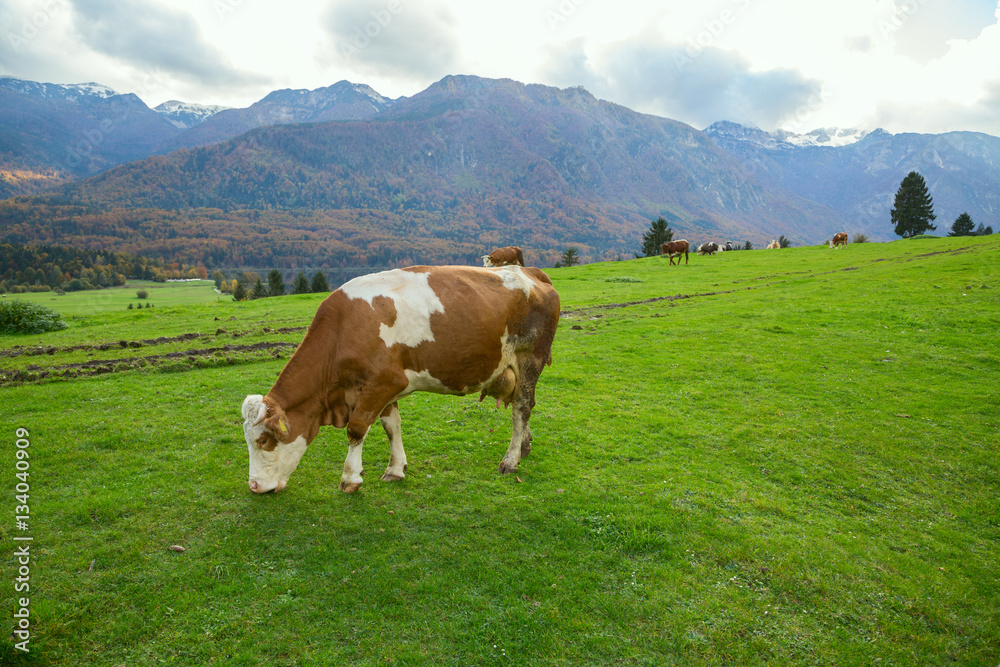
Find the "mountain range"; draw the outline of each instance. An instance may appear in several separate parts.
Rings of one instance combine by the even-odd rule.
[[[187,221],[227,218],[233,237],[216,235],[215,253],[204,263],[249,262],[233,244],[264,216],[290,245],[271,260],[323,265],[412,260],[399,237],[451,261],[472,261],[487,246],[515,243],[528,247],[530,261],[549,262],[567,245],[577,245],[586,259],[627,255],[637,249],[650,220],[663,215],[678,234],[693,240],[750,240],[757,247],[782,234],[797,244],[821,243],[836,231],[864,232],[876,240],[892,239],[889,209],[901,178],[913,169],[925,176],[945,230],[959,213],[968,212],[975,221],[995,225],[1000,204],[1000,138],[960,131],[939,135],[895,134],[827,128],[801,135],[720,122],[702,131],[679,122],[642,113],[596,98],[582,88],[563,89],[469,76],[448,76],[412,97],[389,100],[366,85],[343,81],[323,89],[275,91],[246,109],[218,109],[172,102],[150,109],[134,95],[121,95],[96,84],[64,86],[0,78],[0,197],[16,197],[0,204],[3,238],[102,246],[125,243],[128,251],[170,258],[179,245],[164,242],[171,233],[138,235],[153,220],[173,228],[174,239],[196,234]],[[338,230],[335,251],[302,230],[310,225]],[[130,219],[104,239],[94,217]],[[188,246],[183,261],[206,261]],[[381,221],[378,230],[363,221],[368,216]],[[183,232],[172,221],[183,211]]]

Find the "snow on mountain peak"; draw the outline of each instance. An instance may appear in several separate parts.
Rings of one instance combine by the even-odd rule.
[[[780,129],[773,132],[767,132],[756,127],[743,125],[729,121],[720,121],[705,129],[705,133],[715,138],[726,141],[735,141],[757,145],[763,148],[772,149],[814,147],[841,147],[853,144],[868,136],[869,131],[853,128],[818,128],[804,134],[800,134]]]
[[[92,82],[77,84],[58,84],[29,81],[10,77],[0,77],[0,86],[24,94],[34,95],[45,98],[61,97],[66,98],[77,98],[90,96],[104,98],[113,97],[119,95],[116,91],[104,85]]]
[[[219,112],[228,108],[220,105],[205,105],[183,102],[176,100],[170,100],[157,106],[153,110],[165,117],[174,126],[182,129],[186,129],[198,124]]]
[[[817,128],[805,134],[797,134],[782,130],[775,132],[774,136],[780,140],[799,147],[816,146],[841,147],[855,143],[867,136],[868,131],[855,128]]]

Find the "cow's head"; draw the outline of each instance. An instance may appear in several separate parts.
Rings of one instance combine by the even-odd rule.
[[[249,452],[249,489],[256,493],[265,493],[269,491],[280,491],[286,487],[290,476],[297,466],[308,444],[304,435],[293,436],[290,430],[288,420],[282,408],[269,398],[258,395],[248,395],[242,404],[243,428]]]

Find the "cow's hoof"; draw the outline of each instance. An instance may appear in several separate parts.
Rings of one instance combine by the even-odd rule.
[[[341,480],[340,486],[340,490],[346,493],[352,493],[358,490],[361,486],[361,482],[353,483],[349,483]]]
[[[507,461],[503,460],[499,466],[498,471],[501,474],[509,474],[515,472],[517,469],[517,464],[511,464]]]
[[[398,481],[404,479],[404,475],[391,473],[387,470],[382,477],[382,481]]]

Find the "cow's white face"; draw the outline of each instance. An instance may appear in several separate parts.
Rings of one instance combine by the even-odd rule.
[[[302,435],[290,443],[283,443],[265,426],[264,421],[267,416],[267,407],[261,395],[248,395],[242,404],[243,428],[249,454],[249,489],[255,493],[278,492],[286,487],[290,476],[297,466],[308,444]]]

